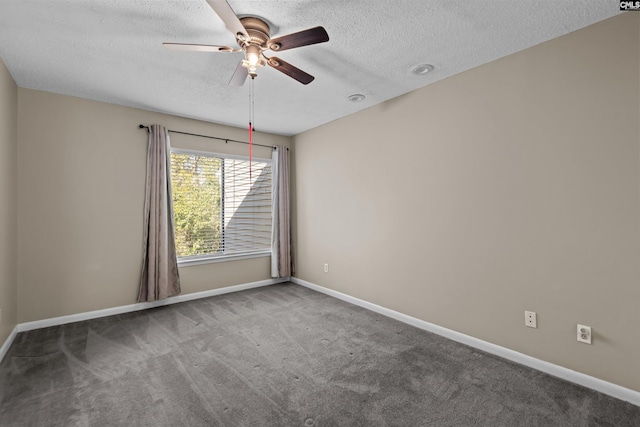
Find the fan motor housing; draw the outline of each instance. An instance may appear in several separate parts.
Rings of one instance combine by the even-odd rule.
[[[267,48],[266,44],[269,39],[270,41],[270,29],[268,24],[259,18],[253,17],[244,17],[239,19],[246,30],[248,35],[250,36],[250,40],[244,42],[238,38],[238,42],[241,46],[251,44],[255,44],[263,48]]]

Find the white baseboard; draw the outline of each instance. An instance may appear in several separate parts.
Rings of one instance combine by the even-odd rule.
[[[5,355],[8,351],[16,336],[18,332],[18,328],[16,325],[14,328],[0,348],[0,362],[2,361]]]
[[[162,300],[151,302],[138,303],[87,312],[64,316],[34,321],[22,323],[16,325],[14,332],[6,341],[1,350],[8,349],[17,332],[21,332],[53,326],[114,315],[137,311],[162,306],[229,293],[286,282],[290,278],[278,278],[225,287],[211,290],[180,295]],[[0,353],[0,362],[5,353]]]
[[[292,276],[291,282],[342,300],[378,313],[410,325],[487,352],[565,380],[631,403],[640,407],[640,392],[635,391],[582,373],[532,357],[498,345],[494,344],[430,323],[352,296],[317,285]]]
[[[162,300],[152,302],[138,303],[81,313],[40,320],[22,323],[16,325],[12,332],[0,348],[0,362],[2,361],[18,333],[42,328],[87,320],[119,314],[137,311],[203,298],[235,292],[286,282],[291,278],[285,278],[271,279],[220,288],[206,291],[198,292],[172,297]]]

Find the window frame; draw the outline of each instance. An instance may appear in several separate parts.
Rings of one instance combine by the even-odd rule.
[[[271,257],[273,249],[269,248],[268,250],[261,250],[239,254],[209,254],[182,256],[181,257],[176,254],[178,267],[222,262],[265,257]],[[243,161],[248,161],[250,157],[246,156],[226,154],[212,151],[195,150],[183,148],[171,147],[170,156],[174,153],[179,154],[196,155]],[[259,157],[253,156],[252,160],[273,165],[273,160],[270,158]],[[171,202],[173,205],[173,182],[172,185],[172,198]],[[273,217],[273,205],[271,205],[271,213]],[[273,167],[272,169],[272,181],[273,179]],[[174,225],[174,236],[175,234],[175,223]]]

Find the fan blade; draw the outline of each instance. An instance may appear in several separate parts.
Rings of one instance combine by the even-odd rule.
[[[314,80],[314,77],[298,68],[276,57],[272,57],[267,61],[270,66],[287,75],[293,78],[301,83],[305,85],[308,84]]]
[[[329,37],[326,31],[323,27],[320,26],[272,39],[267,44],[271,50],[277,51],[281,51],[298,47],[320,43],[329,41]]]
[[[167,49],[177,51],[187,51],[210,52],[231,52],[238,51],[228,46],[210,45],[192,44],[170,43],[163,43],[163,46]]]
[[[246,30],[233,10],[226,0],[207,0],[207,2],[214,11],[221,19],[224,23],[226,27],[235,37],[239,34],[242,34],[246,40],[249,40],[249,36]]]
[[[248,70],[247,68],[243,66],[242,61],[241,61],[236,68],[232,77],[228,84],[231,86],[242,86],[246,80],[246,79],[248,75]]]

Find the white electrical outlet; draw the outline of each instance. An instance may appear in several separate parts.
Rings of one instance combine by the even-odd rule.
[[[329,272],[329,265],[330,264],[326,263],[324,265],[324,272],[327,273]]]
[[[577,327],[577,341],[589,344],[593,343],[592,342],[592,331],[590,326],[587,326],[578,324]]]
[[[533,328],[537,328],[537,317],[536,312],[530,311],[525,311],[525,326]]]

